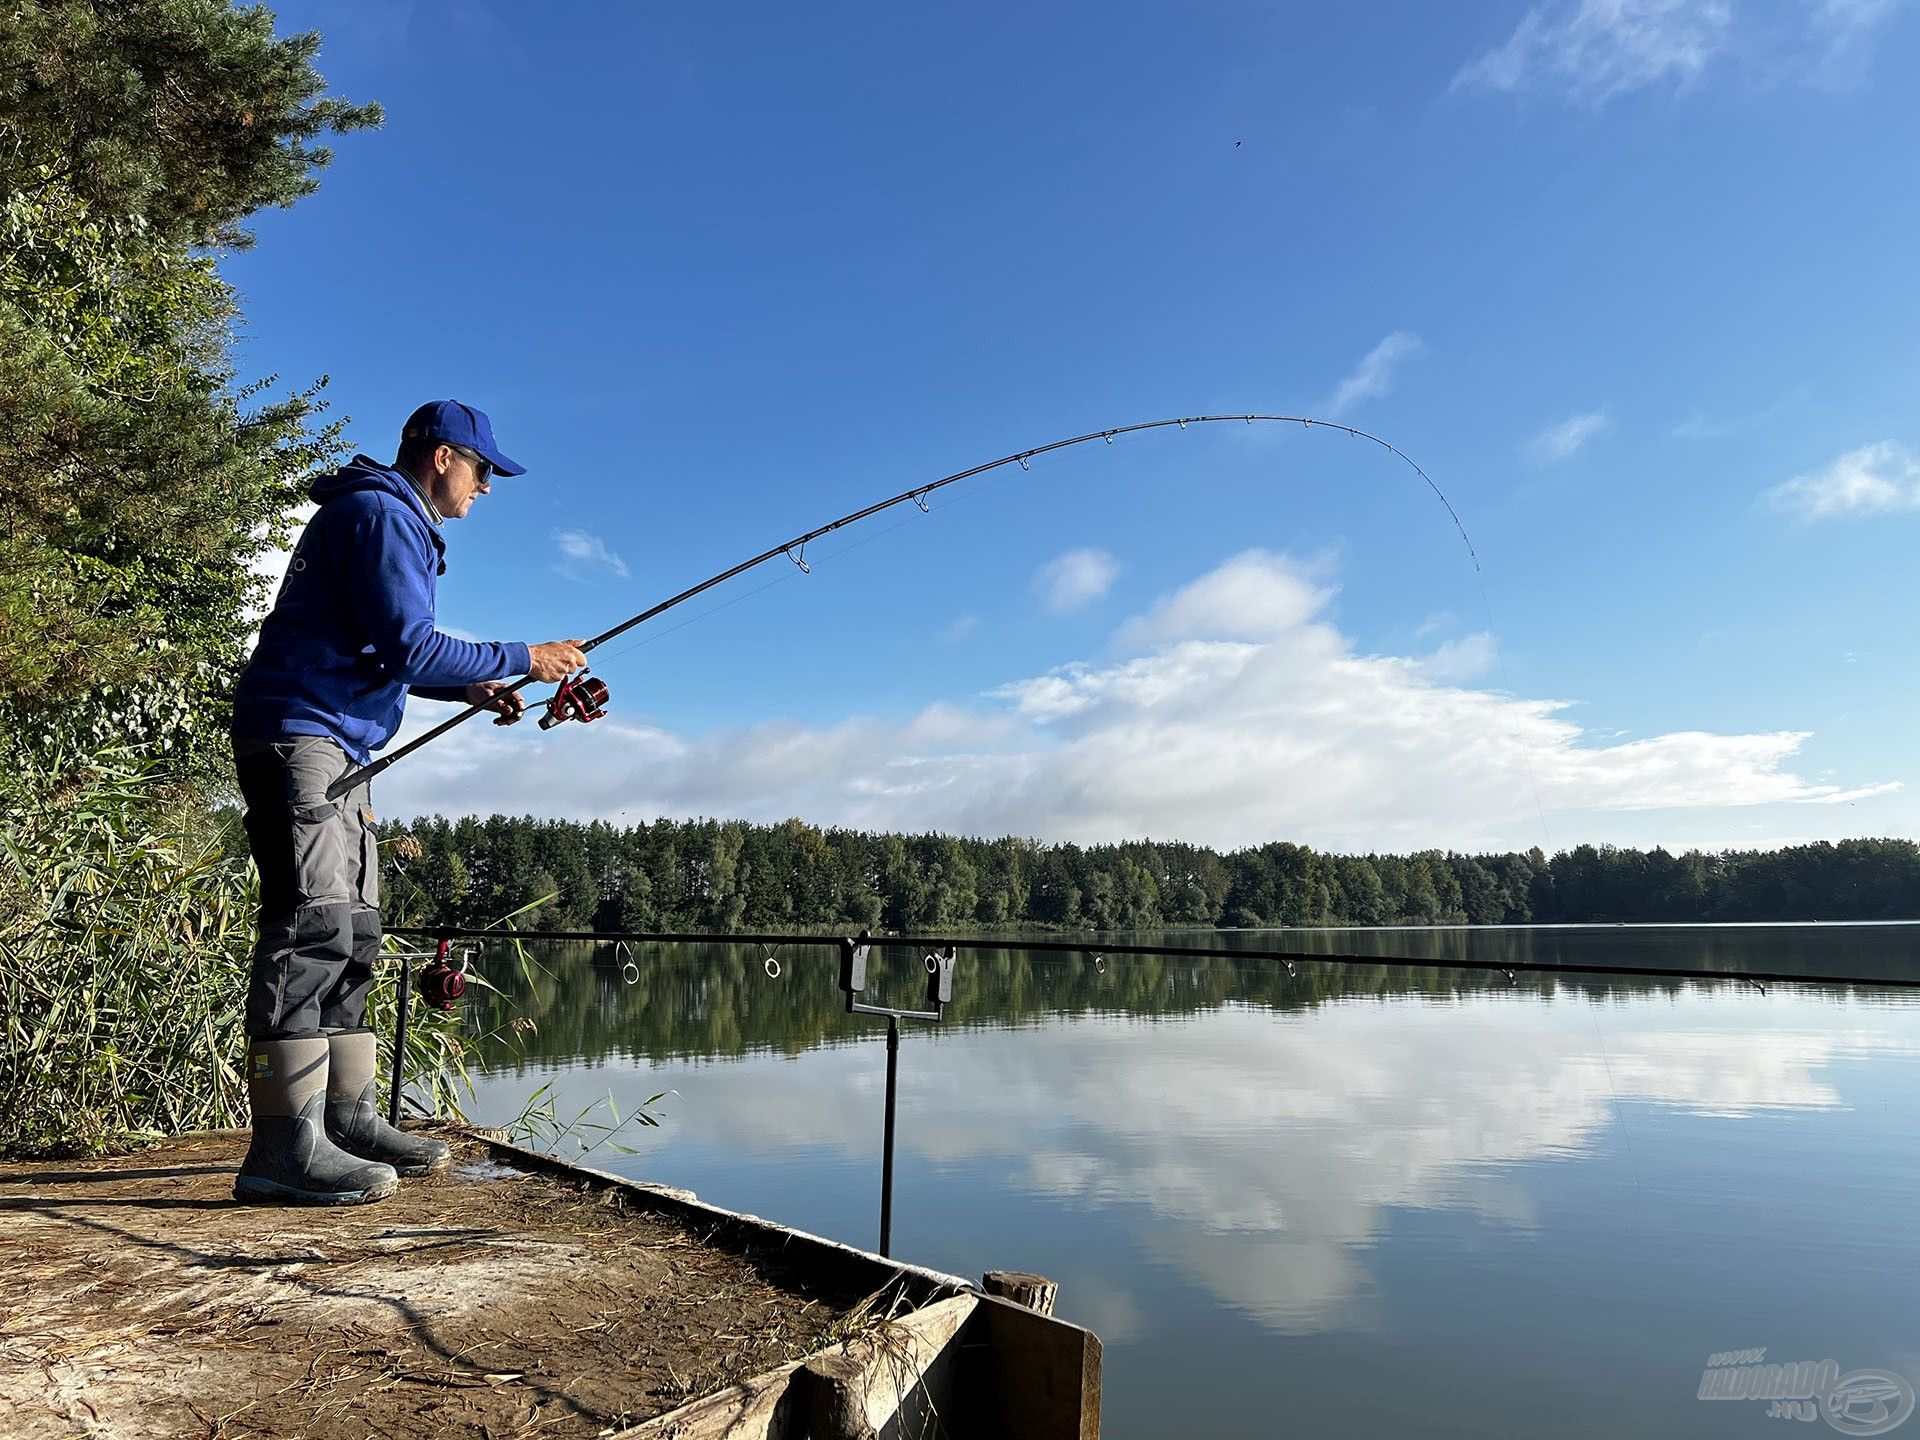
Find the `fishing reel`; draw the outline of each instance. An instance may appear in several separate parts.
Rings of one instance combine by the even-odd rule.
[[[606,683],[582,670],[579,675],[565,677],[547,704],[546,712],[538,722],[541,730],[548,730],[561,723],[572,720],[588,723],[603,717],[610,695]]]
[[[451,948],[449,940],[440,940],[435,958],[419,971],[416,983],[421,999],[431,1008],[445,1012],[453,1011],[468,989],[467,965],[469,952],[462,951],[449,962]]]

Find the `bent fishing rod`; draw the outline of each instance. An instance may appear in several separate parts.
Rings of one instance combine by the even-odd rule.
[[[1376,444],[1409,466],[1438,498],[1464,541],[1477,573],[1481,564],[1461,518],[1435,481],[1407,454],[1383,438],[1352,426],[1316,417],[1258,413],[1177,417],[1098,430],[1010,454],[917,486],[843,516],[768,549],[682,591],[580,644],[585,653],[705,592],[771,560],[784,557],[805,573],[812,573],[804,554],[807,544],[880,513],[910,502],[928,514],[927,497],[937,490],[1015,463],[1024,471],[1037,456],[1099,440],[1111,445],[1117,436],[1164,428],[1229,423],[1278,423],[1338,432]],[[337,799],[480,713],[490,710],[494,701],[534,682],[529,675],[493,693],[485,703],[469,706],[397,750],[341,776],[327,787],[326,798]],[[562,681],[539,724],[544,729],[566,720],[592,721],[604,715],[609,691],[601,679],[570,677]]]
[[[1063,940],[875,934],[864,931],[852,938],[829,934],[688,933],[609,931],[511,930],[452,926],[397,926],[386,933],[444,942],[464,940],[583,942],[614,945],[699,944],[758,947],[767,953],[768,974],[777,978],[780,967],[772,952],[785,948],[852,947],[917,949],[928,955],[1013,950],[1090,957],[1097,963],[1110,956],[1182,959],[1221,959],[1278,964],[1293,977],[1299,964],[1475,971],[1503,975],[1512,983],[1522,974],[1747,982],[1764,991],[1771,984],[1861,988],[1920,989],[1920,976],[1862,976],[1796,971],[1716,970],[1697,967],[1592,964],[1566,961],[1484,960],[1290,950]]]

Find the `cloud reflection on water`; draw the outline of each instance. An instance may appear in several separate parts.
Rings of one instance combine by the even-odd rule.
[[[1150,1026],[1108,1019],[1055,1024],[1042,1035],[996,1032],[917,1052],[903,1104],[932,1108],[964,1093],[969,1110],[997,1117],[1026,1160],[1017,1183],[1070,1205],[1136,1212],[1135,1240],[1225,1302],[1279,1331],[1295,1332],[1335,1325],[1367,1281],[1362,1260],[1395,1209],[1464,1208],[1496,1224],[1530,1229],[1533,1215],[1524,1188],[1498,1180],[1502,1169],[1587,1153],[1627,1100],[1659,1103],[1702,1115],[1738,1116],[1762,1107],[1837,1108],[1841,1097],[1819,1074],[1843,1040],[1829,1033],[1752,1034],[1697,1028],[1643,1028],[1653,1017],[1634,1010],[1633,1029],[1601,1038],[1591,1025],[1620,1022],[1578,1000],[1441,1005],[1407,1000],[1347,1003],[1287,1016],[1240,1008]]]
[[[1693,995],[1599,1005],[1571,993],[1555,997],[1484,995],[1464,1003],[1413,996],[1348,1000],[1293,1014],[1236,1006],[1171,1020],[1083,1015],[1016,1030],[914,1031],[901,1065],[902,1164],[1001,1168],[1004,1186],[1076,1211],[1108,1211],[1143,1252],[1270,1329],[1294,1334],[1348,1325],[1371,1288],[1365,1258],[1399,1210],[1453,1209],[1523,1233],[1537,1225],[1524,1167],[1591,1154],[1626,1102],[1657,1104],[1700,1116],[1735,1118],[1774,1108],[1834,1110],[1844,1102],[1824,1071],[1841,1054],[1914,1047],[1882,1011],[1823,1002],[1807,1029],[1784,997]],[[841,1046],[804,1054],[658,1069],[649,1079],[681,1088],[672,1129],[735,1155],[872,1155],[883,1073],[870,1046]],[[1140,1325],[1136,1302],[1110,1283],[1101,1307],[1125,1331]]]

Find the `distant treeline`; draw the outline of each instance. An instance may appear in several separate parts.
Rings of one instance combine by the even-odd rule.
[[[1920,914],[1920,847],[1907,840],[1853,840],[1764,851],[1670,853],[1584,845],[1548,857],[1540,850],[1500,854],[1331,855],[1281,841],[1225,854],[1190,844],[1146,841],[1097,846],[821,829],[794,819],[766,826],[736,821],[659,821],[630,827],[496,816],[485,820],[429,818],[381,827],[387,923],[479,925],[555,897],[518,917],[521,928],[704,932],[854,926],[925,932],[968,927],[1149,928],[1350,925],[1905,919]]]

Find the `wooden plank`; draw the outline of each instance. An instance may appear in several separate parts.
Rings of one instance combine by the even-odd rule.
[[[972,1294],[951,1298],[889,1322],[875,1330],[686,1405],[620,1433],[612,1440],[878,1440],[917,1440],[940,1433],[957,1434],[950,1422],[961,1406],[955,1389],[961,1374],[958,1338],[982,1301]]]
[[[1100,1427],[1102,1349],[1100,1340],[1088,1331],[999,1298],[984,1296],[961,1343],[975,1359],[977,1377],[968,1387],[986,1407],[972,1416],[970,1433],[1016,1435],[1025,1440],[1097,1440]]]
[[[954,1415],[957,1403],[953,1388],[959,1371],[955,1340],[980,1302],[974,1296],[962,1296],[930,1306],[804,1361],[794,1380],[797,1397],[794,1416],[805,1424],[792,1432],[794,1440],[872,1440],[883,1435],[901,1440],[940,1433],[940,1417]]]
[[[618,1433],[609,1440],[757,1440],[761,1437],[786,1434],[791,1429],[781,1418],[793,1409],[789,1399],[790,1381],[801,1362],[794,1362],[763,1373]]]

